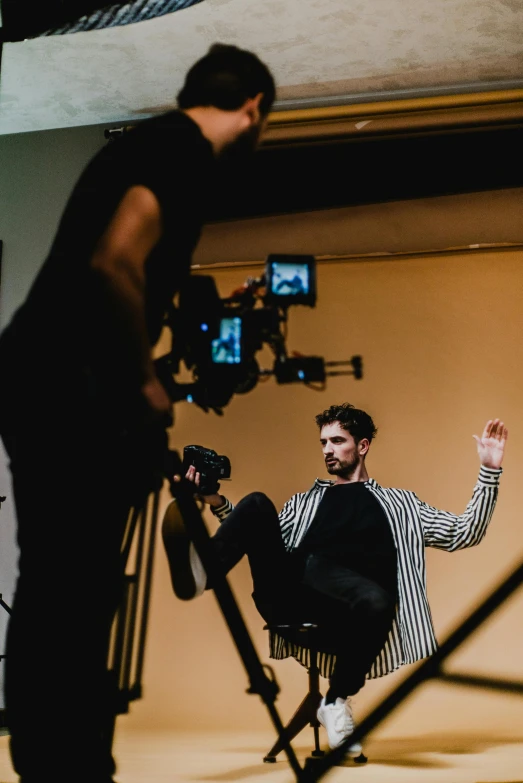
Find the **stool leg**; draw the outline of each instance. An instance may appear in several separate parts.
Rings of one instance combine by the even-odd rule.
[[[284,736],[289,742],[309,724],[315,719],[319,702],[316,695],[308,693],[303,700],[284,730]],[[277,756],[283,749],[284,745],[281,738],[279,738],[264,758],[264,762],[270,763],[275,761]]]
[[[317,710],[321,701],[322,697],[319,686],[319,670],[317,664],[317,652],[311,649],[311,664],[309,670],[309,694],[314,697],[316,705],[313,717],[310,723],[314,733],[314,748],[310,755],[314,757],[322,757],[326,753],[320,748],[319,737],[319,730],[320,724],[317,718]]]
[[[316,652],[311,650],[311,664],[308,670],[308,679],[309,689],[307,694],[284,730],[284,736],[289,742],[300,733],[307,724],[313,727],[314,733],[315,745],[312,755],[316,757],[323,756],[325,752],[320,749],[319,738],[319,723],[317,719],[317,710],[322,699],[322,695],[319,686],[319,671],[316,658]],[[264,758],[264,762],[269,763],[274,763],[278,754],[283,750],[283,744],[281,739],[279,738]]]
[[[319,725],[313,725],[314,737],[315,746],[311,753],[312,756],[317,757],[321,757],[325,755],[325,752],[320,748],[319,741]]]

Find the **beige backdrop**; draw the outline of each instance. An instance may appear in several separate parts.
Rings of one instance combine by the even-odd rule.
[[[292,493],[308,488],[316,476],[325,475],[313,415],[334,403],[348,401],[370,412],[380,431],[368,458],[369,473],[382,484],[412,489],[426,502],[461,513],[471,494],[479,465],[472,434],[480,434],[486,419],[499,416],[507,423],[510,435],[498,506],[486,538],[478,548],[451,554],[428,549],[428,590],[437,634],[440,640],[518,563],[522,552],[521,470],[523,466],[521,403],[523,379],[523,253],[505,251],[341,263],[322,263],[318,270],[318,307],[295,307],[290,310],[288,349],[338,360],[360,353],[364,360],[364,379],[330,378],[323,393],[299,385],[277,386],[272,378],[244,396],[234,397],[222,418],[185,403],[177,405],[171,445],[181,451],[186,443],[199,443],[231,457],[233,478],[221,488],[234,502],[253,489],[267,492],[279,508]],[[130,715],[118,719],[124,730],[268,729],[271,725],[258,697],[246,695],[247,679],[212,593],[184,604],[172,594],[164,552],[158,544],[144,676],[144,698],[132,705]],[[425,685],[379,729],[392,734],[462,729],[507,731],[523,724],[523,699],[441,684]],[[454,669],[522,679],[523,641],[522,590],[450,662]],[[268,661],[267,637],[250,599],[251,585],[247,564],[240,563],[230,580],[263,661]],[[293,659],[273,663],[282,692],[277,703],[284,718],[289,716],[307,686],[305,672]],[[407,674],[411,667],[381,680],[370,682],[356,699],[357,715],[361,715]],[[221,294],[225,296],[245,280],[247,269],[216,271]],[[269,366],[270,356],[262,354],[261,366]]]

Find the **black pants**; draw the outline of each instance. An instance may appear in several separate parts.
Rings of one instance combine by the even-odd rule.
[[[335,564],[330,560],[309,555],[306,562],[286,551],[281,535],[278,515],[274,506],[264,493],[252,493],[242,500],[223,522],[212,540],[225,570],[230,570],[244,555],[248,557],[253,580],[253,598],[262,617],[269,623],[286,623],[311,622],[321,625],[321,650],[336,653],[336,667],[329,683],[332,696],[344,697],[357,693],[364,684],[366,675],[383,646],[390,630],[395,611],[396,599],[376,583],[353,571]]]
[[[5,698],[12,764],[24,783],[51,781],[58,783],[109,783],[114,771],[110,734],[115,713],[115,689],[106,669],[111,625],[121,596],[124,568],[120,552],[130,507],[142,504],[158,479],[155,457],[165,446],[165,431],[155,433],[154,438],[139,438],[138,429],[114,428],[113,410],[97,405],[71,377],[51,376],[56,397],[41,390],[35,417],[24,385],[7,396],[5,383],[2,389],[1,435],[10,458],[16,512],[19,551],[18,578],[7,637],[5,679]]]

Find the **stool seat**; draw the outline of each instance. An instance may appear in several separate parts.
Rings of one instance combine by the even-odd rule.
[[[305,647],[315,647],[316,636],[316,632],[321,630],[319,625],[315,623],[305,622],[299,623],[267,623],[262,629],[284,636],[290,632],[299,636],[299,643]]]
[[[313,632],[319,630],[320,626],[314,623],[302,622],[304,623],[282,623],[266,624],[262,629],[278,633],[288,631],[295,631],[305,635]]]
[[[316,629],[320,627],[314,623],[304,622],[299,623],[281,623],[267,624],[264,626],[264,630],[275,630],[289,628],[306,631],[310,629]]]

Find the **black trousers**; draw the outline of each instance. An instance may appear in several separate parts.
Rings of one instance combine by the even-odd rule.
[[[329,683],[332,697],[344,697],[357,693],[364,684],[366,675],[383,646],[390,630],[395,613],[396,598],[377,584],[354,571],[335,564],[332,560],[309,554],[306,561],[286,551],[281,535],[277,511],[268,497],[262,493],[252,493],[240,501],[234,510],[222,523],[212,540],[225,571],[229,571],[246,554],[248,558],[253,580],[253,598],[262,617],[269,623],[286,623],[311,622],[321,625],[321,651],[336,653],[336,667]]]
[[[153,432],[148,426],[116,427],[111,406],[93,402],[93,398],[72,375],[52,378],[54,395],[40,388],[38,415],[33,417],[27,385],[1,389],[0,432],[9,456],[16,512],[19,552],[18,577],[7,636],[5,679],[5,700],[12,764],[24,783],[52,780],[58,783],[109,783],[116,768],[111,750],[116,691],[106,669],[111,625],[121,597],[124,569],[120,551],[131,505],[140,506],[158,481],[156,455],[163,458],[166,441],[164,429]]]

